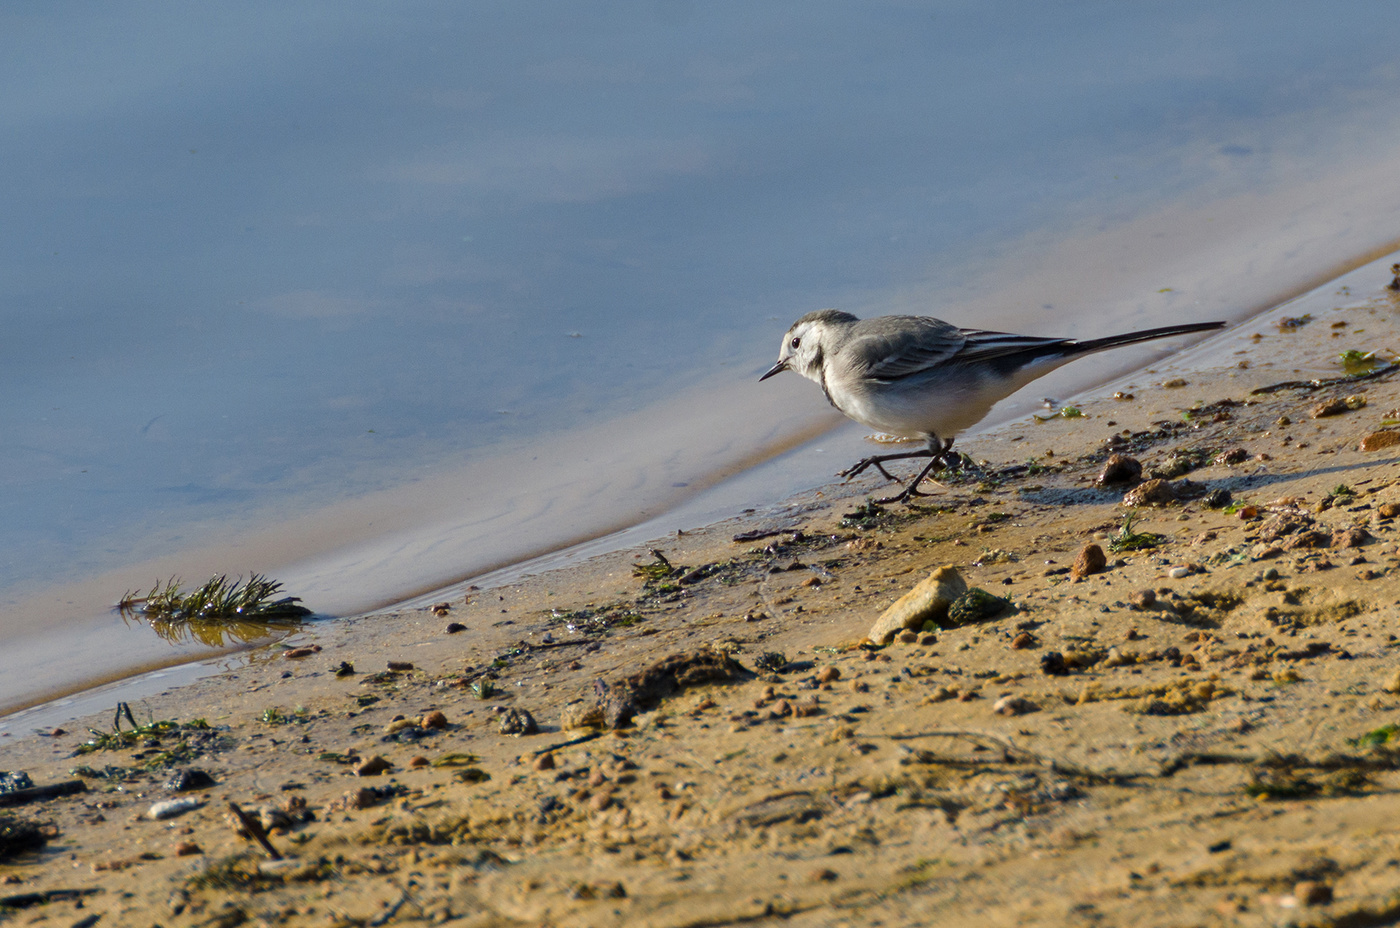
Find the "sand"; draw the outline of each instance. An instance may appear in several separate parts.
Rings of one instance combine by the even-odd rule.
[[[113,715],[5,744],[1,768],[25,771],[37,785],[81,779],[86,791],[0,811],[50,828],[47,847],[0,862],[9,923],[79,925],[379,925],[436,921],[467,925],[1370,925],[1400,921],[1400,775],[1399,584],[1400,445],[1360,450],[1400,416],[1400,377],[1253,391],[1339,369],[1338,353],[1400,345],[1400,304],[1375,265],[1366,292],[1325,289],[1227,332],[1208,346],[1075,403],[1081,416],[1022,423],[966,442],[985,474],[952,478],[917,507],[868,507],[878,481],[831,485],[785,506],[499,588],[453,592],[438,609],[399,610],[306,629],[231,671],[130,707],[136,723],[174,723],[126,744],[75,754]],[[927,626],[884,647],[866,638],[879,614],[942,566],[1011,605],[955,628]],[[1127,486],[1097,488],[1094,480],[1114,452],[1134,458],[1188,498],[1126,508]],[[230,803],[270,824],[270,851],[230,826]],[[187,767],[210,774],[214,785],[175,794],[163,784]],[[1132,511],[1132,531],[1160,536],[1150,549],[1111,550]],[[1088,544],[1105,551],[1105,567],[1080,578],[1070,571]],[[154,804],[185,798],[195,807],[167,819],[149,817]]]

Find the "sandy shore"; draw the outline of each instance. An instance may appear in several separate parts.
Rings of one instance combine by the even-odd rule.
[[[1395,845],[1400,597],[1395,513],[1400,507],[1400,445],[1360,450],[1400,416],[1400,376],[1321,387],[1275,385],[1341,371],[1338,354],[1400,346],[1400,304],[1377,263],[1076,405],[1083,416],[1022,423],[970,441],[964,450],[987,460],[985,476],[954,479],[917,509],[865,507],[875,482],[832,486],[785,507],[496,589],[460,591],[442,605],[309,628],[237,669],[131,707],[136,723],[171,722],[127,743],[75,754],[91,736],[80,727],[6,742],[0,768],[25,771],[38,786],[79,779],[85,791],[5,809],[15,820],[47,826],[47,846],[0,862],[1,921],[71,925],[375,925],[436,921],[475,925],[761,925],[1388,924],[1400,918],[1400,856]],[[882,647],[867,637],[884,609],[942,566],[1011,605],[955,627],[921,627]],[[1093,485],[1113,453],[1139,461],[1162,500],[1138,504],[1132,531],[1157,536],[1155,547],[1118,549],[1133,487]],[[229,825],[230,802],[270,825],[270,852]],[[214,785],[175,793],[165,787],[177,770],[205,772]],[[1071,572],[1088,544],[1106,552],[1102,569]],[[191,809],[153,819],[153,805],[182,799]],[[110,733],[110,711],[83,726]]]

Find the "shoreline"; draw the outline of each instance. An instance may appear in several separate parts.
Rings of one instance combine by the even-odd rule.
[[[1400,562],[1400,445],[1362,452],[1359,442],[1400,416],[1400,377],[1251,393],[1331,369],[1339,352],[1400,345],[1400,299],[1384,290],[1381,261],[1095,391],[1074,417],[1006,424],[967,443],[990,476],[956,481],[910,510],[863,507],[877,482],[827,485],[771,509],[486,589],[448,588],[445,608],[407,607],[307,628],[234,668],[132,705],[138,719],[211,725],[74,758],[77,733],[4,737],[5,767],[54,783],[84,764],[86,792],[22,810],[56,823],[59,838],[43,853],[0,864],[16,894],[94,888],[83,909],[127,922],[201,923],[223,916],[281,924],[361,923],[392,914],[474,925],[628,925],[925,923],[931,905],[958,923],[1057,925],[1091,910],[1111,922],[1271,924],[1291,910],[1313,910],[1318,925],[1394,910],[1400,882],[1373,822],[1400,809],[1384,747],[1397,705],[1400,627],[1392,593]],[[943,564],[1017,608],[880,646],[865,641],[882,610]],[[1116,552],[1076,583],[1068,572],[1085,547],[1124,536],[1124,492],[1091,485],[1112,452],[1233,497],[1232,508],[1208,508],[1199,496],[1138,507],[1134,531],[1160,536],[1154,548]],[[640,670],[680,656],[727,654],[745,670],[641,705],[631,727],[583,726],[601,680],[613,693]],[[271,838],[291,862],[270,861],[221,821],[226,801],[285,808]],[[146,817],[174,766],[197,766],[215,777],[199,806],[166,821]],[[1323,401],[1364,394],[1367,403],[1312,419]],[[72,900],[33,910],[52,917],[82,917]],[[175,765],[145,767],[180,744],[189,749]],[[540,734],[502,734],[529,714]],[[378,755],[390,766],[378,774],[352,772]],[[110,707],[85,723],[110,730]],[[667,573],[652,548],[686,573]]]

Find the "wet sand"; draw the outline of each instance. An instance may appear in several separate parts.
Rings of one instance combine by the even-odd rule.
[[[4,738],[3,765],[45,784],[80,778],[86,791],[13,810],[57,830],[46,849],[0,864],[15,923],[208,924],[726,925],[1123,924],[1385,924],[1400,916],[1393,837],[1397,673],[1400,443],[1362,451],[1362,441],[1400,419],[1400,376],[1313,388],[1308,378],[1341,375],[1338,354],[1400,345],[1400,306],[1380,262],[1075,403],[1082,417],[1020,421],[967,443],[988,473],[954,480],[917,508],[865,507],[876,481],[832,485],[772,510],[496,587],[449,590],[434,604],[308,628],[233,669],[131,706],[138,723],[167,719],[179,726],[77,757],[86,727],[111,732],[111,708],[65,731]],[[877,616],[932,571],[945,565],[1012,607],[880,644],[868,639]],[[1159,536],[1154,547],[1119,551],[1130,488],[1093,485],[1112,453],[1133,457],[1185,498],[1137,506],[1132,530]],[[279,862],[227,824],[228,803],[267,816]],[[176,768],[207,771],[215,785],[176,795],[163,788]],[[1076,580],[1070,570],[1088,544],[1102,547],[1107,563]],[[150,819],[151,805],[186,796],[199,806],[169,819]],[[609,727],[631,692],[632,724]],[[541,731],[513,735],[530,717]],[[94,890],[76,899],[42,893]]]

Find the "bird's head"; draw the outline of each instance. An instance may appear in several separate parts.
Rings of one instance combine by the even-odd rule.
[[[786,370],[791,370],[815,381],[821,382],[823,364],[827,356],[832,353],[835,338],[841,330],[858,321],[857,316],[831,309],[826,309],[806,314],[795,322],[784,335],[777,363],[760,377],[760,381]]]

